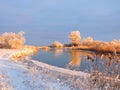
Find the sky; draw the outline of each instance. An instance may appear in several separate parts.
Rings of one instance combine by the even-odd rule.
[[[55,41],[59,41],[63,43],[68,43],[69,41],[69,34],[71,31],[78,30],[81,32],[81,37],[84,38],[90,36],[94,38],[96,40],[110,41],[114,39],[120,39],[119,32],[120,34],[120,0],[69,0],[20,0],[0,0],[0,34],[4,33],[5,32],[15,32],[24,31],[25,33],[26,40],[26,44],[39,45],[46,45],[50,44]]]

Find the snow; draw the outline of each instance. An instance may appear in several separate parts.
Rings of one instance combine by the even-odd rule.
[[[35,60],[27,59],[19,61],[15,61],[10,59],[9,56],[12,53],[18,52],[18,50],[2,49],[0,49],[0,90],[108,90],[112,87],[113,87],[111,90],[118,90],[120,89],[119,85],[117,86],[119,87],[114,88],[114,84],[113,79],[104,79],[107,77],[101,77],[94,80],[98,80],[99,81],[95,83],[93,79],[97,76],[91,76],[90,74],[79,71],[74,71],[57,67],[46,64]],[[117,84],[120,84],[120,81],[117,81],[116,85]]]
[[[0,83],[0,90],[79,90],[81,88],[76,85],[75,86],[76,80],[80,80],[78,78],[83,76],[85,74],[82,72],[78,72],[69,70],[56,67],[40,62],[33,60],[25,60],[17,62],[10,59],[9,56],[12,53],[18,51],[18,50],[0,49]],[[87,74],[86,75],[87,77]],[[76,86],[76,89],[75,88]]]

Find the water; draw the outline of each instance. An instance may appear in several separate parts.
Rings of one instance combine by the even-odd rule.
[[[87,51],[76,50],[72,50],[56,49],[51,49],[48,51],[40,50],[38,54],[33,56],[32,58],[41,62],[42,62],[55,66],[68,69],[79,71],[87,72],[89,73],[93,71],[98,71],[103,73],[106,72],[108,72],[104,74],[107,75],[113,75],[110,73],[114,73],[114,75],[116,74],[120,74],[120,63],[115,60],[120,58],[120,55],[115,56],[117,57],[112,56],[112,54],[103,54]]]
[[[40,50],[38,54],[33,56],[32,58],[38,61],[42,62],[55,66],[63,68],[72,70],[76,70],[78,72],[80,71],[85,72],[85,73],[90,75],[89,79],[84,76],[83,75],[84,79],[80,78],[76,80],[74,80],[75,78],[73,75],[71,79],[70,77],[68,81],[69,83],[72,79],[73,81],[71,82],[77,82],[72,86],[77,89],[73,89],[76,90],[120,90],[120,56],[119,54],[115,56],[115,55],[108,53],[105,54],[101,53],[86,51],[77,50],[61,49],[51,49],[47,51],[41,50]],[[84,81],[84,84],[80,84],[83,83]],[[76,88],[79,87],[78,89]],[[80,89],[81,88],[83,89]]]

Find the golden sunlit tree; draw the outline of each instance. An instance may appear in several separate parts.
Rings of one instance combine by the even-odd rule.
[[[92,37],[88,37],[84,39],[83,39],[82,43],[84,44],[89,43],[94,41]]]
[[[55,46],[57,48],[62,48],[64,45],[61,43],[57,41],[56,40],[53,44],[53,46]]]
[[[0,37],[0,46],[1,48],[5,48],[18,49],[22,47],[23,47],[24,43],[25,43],[24,32],[18,32],[17,34],[12,32],[8,33],[9,32],[7,32],[3,33]]]
[[[81,39],[80,32],[81,31],[72,31],[69,36],[71,40],[71,43],[75,45],[79,45]]]

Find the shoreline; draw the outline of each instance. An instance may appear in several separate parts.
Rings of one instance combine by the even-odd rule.
[[[45,87],[45,88],[44,88],[40,90],[45,90],[46,86],[47,87],[50,88],[49,85],[51,84],[52,86],[50,87],[54,88],[52,87],[56,88],[55,90],[57,90],[57,88],[56,87],[56,86],[60,88],[68,88],[66,89],[61,89],[64,90],[71,90],[71,87],[75,89],[76,87],[80,89],[81,87],[85,89],[90,88],[91,88],[91,79],[93,79],[95,78],[94,75],[92,77],[91,74],[82,72],[81,71],[77,71],[69,70],[62,68],[46,64],[32,59],[28,59],[21,61],[15,61],[8,58],[9,54],[19,51],[19,50],[4,49],[0,49],[1,53],[0,60],[1,64],[0,62],[1,69],[0,70],[4,71],[8,77],[4,78],[3,76],[3,79],[12,80],[11,84],[7,82],[4,83],[11,85],[9,86],[12,87],[16,87],[17,89],[18,90],[22,90],[17,88],[21,87],[15,83],[21,83],[19,84],[23,86],[20,88],[28,88],[29,85],[30,84],[30,87],[29,89],[32,90],[33,86],[35,89],[39,86],[42,88],[41,85]],[[105,79],[109,81],[116,82],[116,81],[120,81],[120,79],[116,79],[108,77],[102,77],[105,81]],[[37,79],[35,78],[39,78],[37,82],[36,80],[34,83],[34,79]],[[29,81],[31,82],[26,84],[27,81]],[[9,90],[13,90],[15,89],[11,89]],[[21,81],[18,80],[20,79]],[[44,84],[42,83],[45,82]],[[32,82],[32,87],[31,84]],[[37,84],[37,87],[34,86],[36,86]],[[1,84],[1,80],[0,82]],[[54,85],[55,83],[55,87]],[[62,87],[61,85],[62,83]],[[86,85],[87,83],[87,87]],[[98,88],[97,90],[99,90]]]

